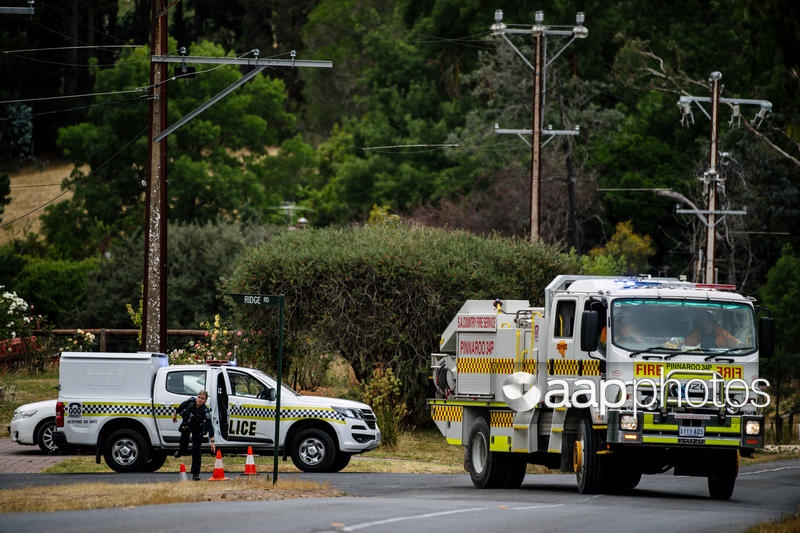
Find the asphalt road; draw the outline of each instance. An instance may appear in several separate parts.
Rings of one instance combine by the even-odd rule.
[[[742,467],[731,501],[709,500],[705,478],[676,477],[670,474],[644,477],[638,488],[629,495],[578,495],[573,474],[528,475],[522,487],[515,490],[476,490],[465,475],[345,473],[327,475],[281,474],[282,479],[297,477],[328,483],[349,495],[341,498],[314,498],[282,501],[179,504],[118,509],[45,513],[10,513],[0,516],[0,533],[56,531],[60,533],[124,532],[261,532],[347,532],[351,531],[435,533],[443,532],[531,531],[656,532],[694,531],[734,532],[745,530],[749,525],[777,518],[797,510],[800,500],[800,459]],[[135,482],[175,480],[175,473],[147,474],[0,474],[0,488],[15,488],[40,484],[63,484],[66,499],[71,484],[96,481]]]

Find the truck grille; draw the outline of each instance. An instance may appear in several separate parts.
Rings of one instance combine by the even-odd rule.
[[[374,430],[377,426],[375,414],[369,409],[362,409],[362,415],[364,420],[369,428]]]

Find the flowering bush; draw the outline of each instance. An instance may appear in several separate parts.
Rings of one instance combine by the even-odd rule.
[[[94,334],[90,332],[85,332],[79,328],[76,332],[75,336],[69,338],[64,341],[58,351],[84,352],[93,350],[96,338]]]
[[[216,314],[213,325],[207,322],[203,322],[199,325],[207,330],[202,338],[190,341],[186,348],[176,349],[169,353],[170,364],[190,364],[203,363],[208,360],[215,360],[230,361],[240,358],[240,350],[247,348],[251,342],[250,337],[240,330],[230,329],[222,323],[220,315]]]
[[[14,292],[7,291],[3,290],[0,294],[0,341],[9,341],[19,337],[26,337],[30,336],[34,318],[29,313],[32,309],[25,300],[21,298]],[[1,285],[0,290],[5,289]]]

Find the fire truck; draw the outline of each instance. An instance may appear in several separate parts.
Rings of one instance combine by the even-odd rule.
[[[733,492],[741,455],[763,446],[767,381],[758,376],[759,357],[771,357],[774,344],[774,321],[749,298],[736,293],[734,286],[699,284],[671,278],[632,277],[626,278],[559,275],[545,288],[544,307],[534,307],[524,300],[467,300],[441,336],[439,352],[430,356],[436,397],[428,400],[432,418],[449,444],[464,446],[464,465],[476,488],[519,488],[530,463],[575,473],[579,493],[620,492],[635,489],[643,475],[673,471],[675,475],[707,477],[711,498],[728,500]]]

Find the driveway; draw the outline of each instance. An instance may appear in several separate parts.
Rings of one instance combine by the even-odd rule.
[[[38,473],[51,466],[57,464],[67,457],[55,455],[51,456],[43,454],[38,446],[24,446],[12,441],[8,438],[0,438],[0,473]]]

